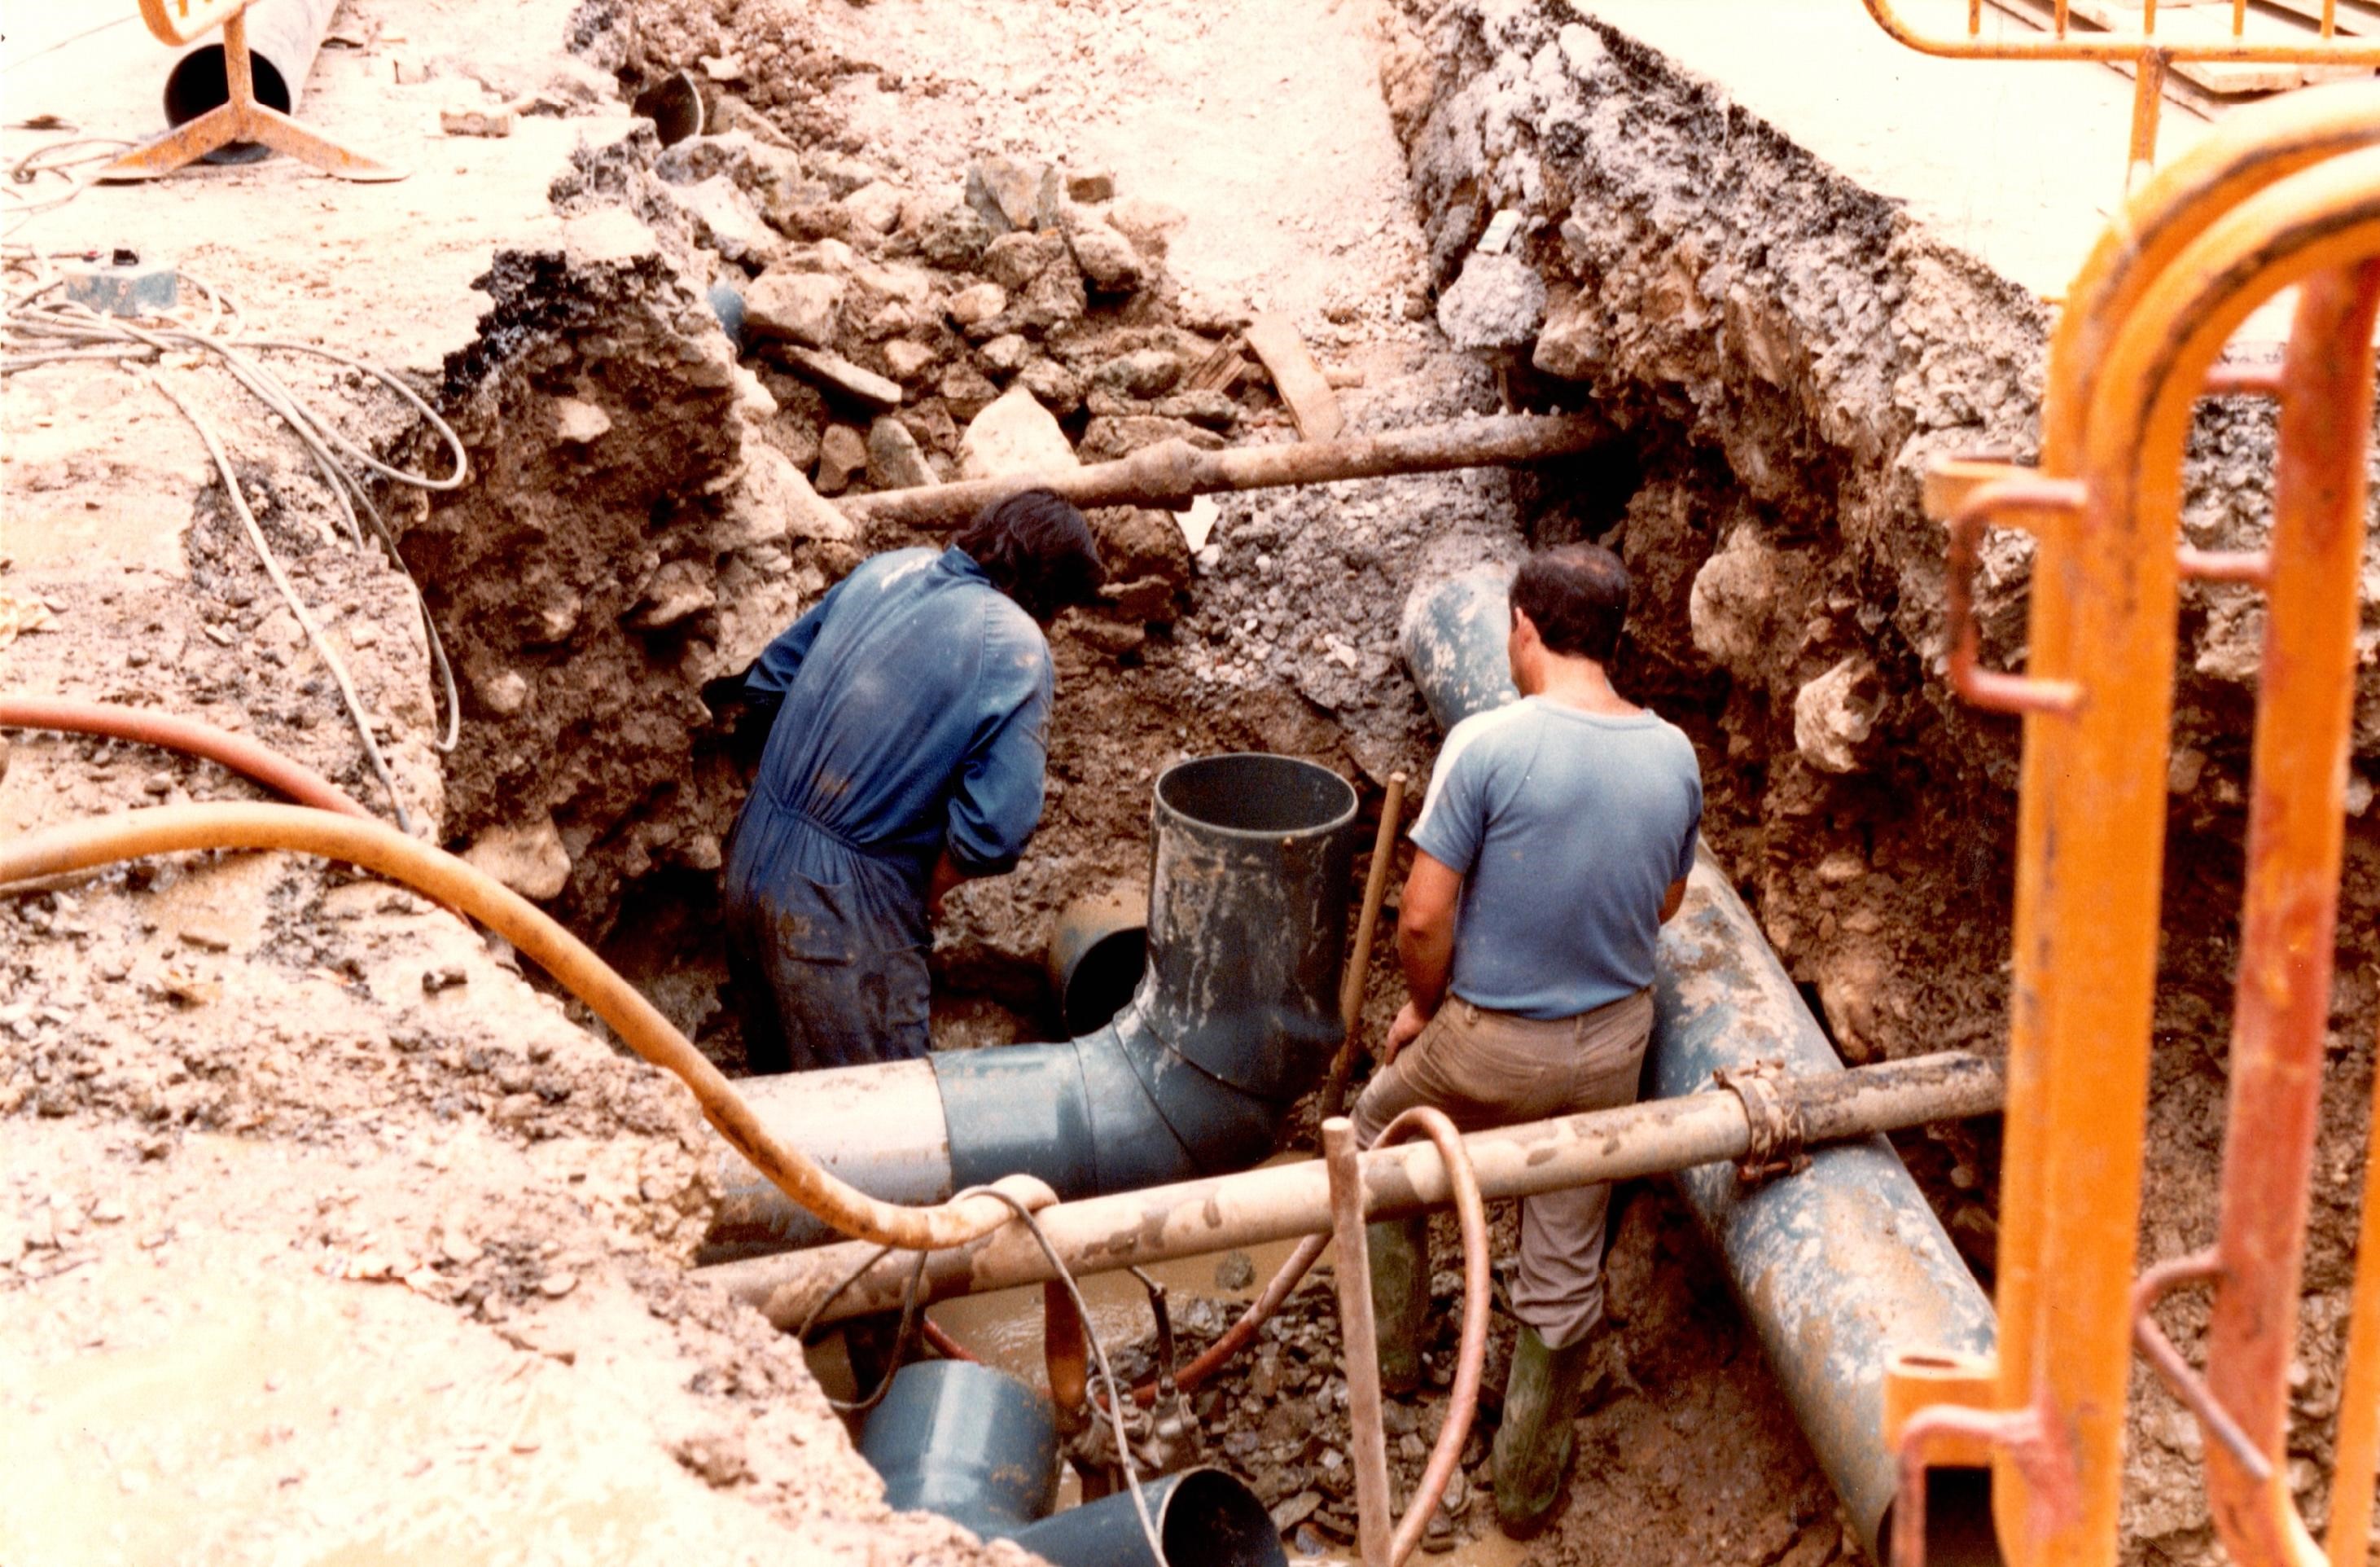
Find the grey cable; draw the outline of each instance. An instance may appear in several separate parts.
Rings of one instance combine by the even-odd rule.
[[[399,830],[411,834],[411,820],[392,774],[371,732],[370,716],[360,702],[343,662],[323,636],[286,577],[245,498],[237,476],[211,423],[152,370],[141,376],[164,395],[197,430],[219,472],[233,506],[276,589],[331,673],[354,723],[368,761],[390,797]]]
[[[8,301],[6,326],[11,346],[59,344],[57,350],[23,352],[0,359],[0,375],[48,362],[162,358],[170,350],[194,348],[210,353],[297,438],[309,454],[354,543],[361,547],[366,521],[405,584],[422,626],[446,722],[430,738],[433,750],[449,755],[459,742],[460,705],[458,686],[443,640],[425,600],[358,468],[394,482],[433,492],[452,492],[468,480],[468,455],[457,432],[419,394],[385,368],[336,349],[291,340],[222,336],[216,329],[224,322],[244,328],[245,319],[233,297],[201,277],[185,274],[208,299],[211,318],[204,329],[170,316],[163,327],[144,328],[73,305],[30,307],[58,285],[55,276]],[[452,455],[452,469],[443,477],[401,469],[383,462],[326,421],[307,399],[246,351],[255,349],[290,352],[322,358],[376,381],[413,409]],[[37,275],[50,271],[41,251],[30,254]]]

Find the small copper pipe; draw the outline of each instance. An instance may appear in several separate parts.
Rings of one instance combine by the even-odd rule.
[[[922,1313],[918,1317],[918,1331],[922,1342],[944,1358],[980,1364],[980,1359]]]
[[[1459,1131],[1445,1112],[1423,1105],[1404,1111],[1388,1125],[1376,1146],[1386,1147],[1415,1133],[1427,1136],[1444,1160],[1461,1231],[1464,1263],[1463,1308],[1456,1364],[1445,1419],[1407,1510],[1397,1524],[1389,1548],[1389,1567],[1403,1562],[1420,1542],[1457,1466],[1475,1417],[1483,1373],[1491,1302],[1489,1240],[1484,1199]]]
[[[1061,1432],[1070,1434],[1081,1428],[1087,1411],[1087,1332],[1066,1282],[1054,1280],[1043,1283],[1044,1349],[1048,1385]]]
[[[1273,1316],[1328,1246],[1330,1236],[1326,1233],[1305,1236],[1257,1299],[1250,1304],[1228,1330],[1179,1371],[1175,1385],[1186,1393],[1201,1385],[1252,1342],[1265,1321]],[[1132,1389],[1135,1403],[1144,1408],[1152,1406],[1160,1390],[1154,1377]]]

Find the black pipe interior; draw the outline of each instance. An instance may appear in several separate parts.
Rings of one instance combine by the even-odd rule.
[[[1068,975],[1061,1004],[1065,1032],[1070,1036],[1085,1035],[1105,1025],[1130,1002],[1140,980],[1146,960],[1147,932],[1145,926],[1133,926],[1108,933],[1085,951]]]
[[[1269,1567],[1284,1560],[1279,1536],[1268,1511],[1251,1490],[1225,1473],[1204,1469],[1186,1476],[1168,1498],[1160,1535],[1169,1562],[1209,1564],[1213,1567]]]
[[[1159,797],[1167,808],[1198,824],[1220,830],[1271,833],[1310,831],[1328,826],[1352,813],[1357,804],[1353,787],[1334,772],[1294,758],[1258,754],[1235,754],[1186,760],[1168,770],[1159,782]]]

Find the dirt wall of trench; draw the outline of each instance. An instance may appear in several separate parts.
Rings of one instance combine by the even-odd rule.
[[[1943,678],[1942,533],[1919,512],[1921,472],[1940,453],[2034,450],[2049,309],[1656,52],[1556,4],[1402,6],[1387,25],[1381,82],[1410,156],[1445,322],[1504,333],[1510,384],[1530,404],[1597,407],[1635,436],[1644,480],[1610,539],[1641,584],[1627,685],[1695,734],[1712,800],[1708,832],[1851,1062],[1949,1048],[2003,1049],[2018,737],[2015,723],[1959,706]],[[2143,1259],[2167,1257],[2211,1238],[2261,605],[2239,588],[2184,588]],[[2366,592],[2338,969],[2291,1441],[2293,1489],[2320,1516],[2372,1059],[2380,825],[2366,814],[2380,753],[2379,635]],[[2125,1527],[2132,1560],[2213,1561],[2192,1423],[2139,1373]],[[2270,407],[2234,400],[2203,405],[2192,440],[2184,533],[2204,548],[2260,544],[2270,517]],[[1986,1128],[1908,1149],[1972,1263],[1991,1276],[1997,1142]],[[2006,539],[1988,554],[1981,586],[1987,662],[2022,664],[2028,557]],[[1474,259],[1474,245],[1500,209],[1522,214],[1521,269]],[[1538,538],[1589,533],[1545,484],[1532,523]],[[1523,271],[1542,285],[1543,304],[1511,297]],[[2188,1339],[2204,1319],[2188,1306],[2168,1321]]]

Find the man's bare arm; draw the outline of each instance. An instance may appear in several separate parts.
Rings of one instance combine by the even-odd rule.
[[[1658,921],[1665,926],[1677,913],[1682,906],[1687,887],[1687,880],[1682,878],[1670,884],[1665,893],[1659,912]]]
[[[1425,852],[1416,851],[1413,868],[1402,892],[1398,918],[1398,950],[1413,1009],[1424,1022],[1434,1014],[1443,1001],[1451,974],[1456,924],[1463,877]]]

